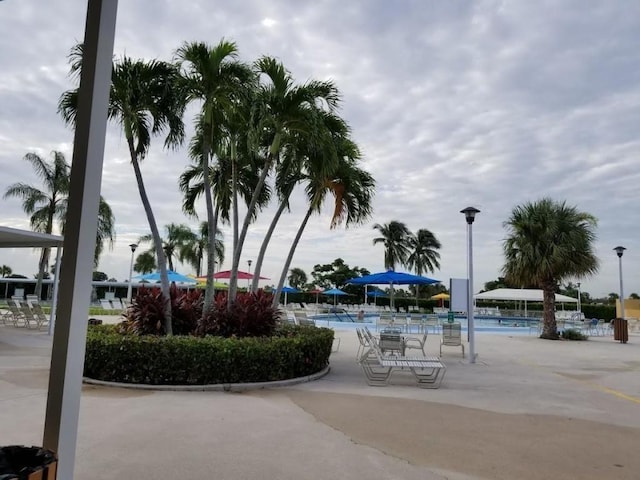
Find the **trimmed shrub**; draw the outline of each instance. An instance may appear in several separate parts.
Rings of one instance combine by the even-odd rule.
[[[197,326],[195,334],[199,336],[210,335],[229,337],[270,336],[274,331],[280,312],[272,306],[272,295],[260,290],[258,292],[239,294],[229,310],[227,306],[227,293],[223,292],[217,295],[211,309],[201,323]]]
[[[616,317],[616,309],[615,305],[591,304],[581,304],[581,310],[584,314],[586,318],[594,318],[603,319],[609,321]]]
[[[331,329],[288,325],[278,326],[271,337],[226,338],[214,336],[197,337],[185,336],[136,335],[119,333],[116,325],[93,326],[88,328],[84,375],[94,379],[119,382],[158,385],[198,385],[228,383],[262,382],[300,377],[316,373],[328,365],[334,333]]]
[[[561,336],[563,339],[568,340],[578,340],[576,341],[588,340],[588,336],[584,334],[582,334],[579,330],[571,328],[570,329],[566,329],[562,331]]]

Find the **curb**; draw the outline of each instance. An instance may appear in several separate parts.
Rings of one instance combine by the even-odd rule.
[[[327,375],[330,371],[330,365],[322,370],[311,375],[289,379],[265,382],[212,384],[206,385],[160,385],[138,384],[104,381],[83,377],[83,383],[91,385],[138,390],[165,391],[212,391],[239,392],[271,388],[286,387],[317,380]]]

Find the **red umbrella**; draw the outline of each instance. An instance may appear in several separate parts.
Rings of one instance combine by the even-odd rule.
[[[316,306],[318,303],[319,294],[323,293],[323,290],[319,289],[315,289],[313,290],[305,293],[309,293],[317,295],[316,296]]]
[[[226,271],[221,271],[214,273],[214,279],[231,279],[231,270]],[[236,277],[240,280],[250,280],[254,278],[254,275],[248,272],[238,271],[238,276]],[[269,280],[269,278],[260,276],[259,279],[264,280]]]

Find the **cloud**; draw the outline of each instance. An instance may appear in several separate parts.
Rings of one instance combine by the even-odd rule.
[[[412,229],[429,228],[442,242],[442,270],[432,275],[443,280],[466,275],[465,222],[459,210],[471,204],[483,210],[474,225],[476,287],[498,276],[502,262],[503,222],[516,204],[547,196],[573,204],[599,218],[597,250],[602,262],[601,273],[581,283],[594,296],[617,290],[617,258],[611,250],[618,243],[628,247],[623,259],[627,273],[640,267],[636,206],[639,200],[637,159],[640,94],[637,35],[640,24],[640,5],[575,1],[507,2],[503,1],[435,2],[408,1],[397,4],[382,1],[258,2],[179,2],[143,0],[119,3],[115,55],[169,59],[183,42],[197,40],[215,44],[223,37],[237,42],[243,59],[249,63],[265,53],[280,58],[298,81],[333,79],[344,97],[342,112],[364,154],[364,165],[378,181],[372,221],[358,228],[329,230],[330,206],[309,223],[291,265],[310,271],[314,264],[330,262],[337,257],[371,271],[382,271],[383,247],[372,245],[374,223],[402,220]],[[23,0],[0,3],[0,41],[7,47],[0,51],[0,190],[17,181],[36,182],[36,177],[20,159],[27,152],[36,150],[43,155],[60,148],[71,160],[72,134],[56,113],[57,98],[71,83],[67,76],[66,57],[72,45],[82,39],[86,4],[82,1],[45,3]],[[116,125],[109,126],[101,191],[115,210],[118,237],[114,251],[105,253],[101,268],[120,280],[127,277],[130,253],[127,245],[149,231],[123,138]],[[165,152],[158,140],[141,168],[158,224],[198,222],[183,217],[176,179],[188,163],[185,151]],[[300,190],[275,231],[263,272],[275,282],[307,206]],[[242,262],[255,258],[275,208],[271,206],[249,230]],[[0,251],[0,261],[18,271],[36,271],[37,255]],[[17,200],[3,200],[2,225],[28,226]],[[628,292],[640,291],[638,280],[627,274]],[[231,231],[224,226],[229,251]]]

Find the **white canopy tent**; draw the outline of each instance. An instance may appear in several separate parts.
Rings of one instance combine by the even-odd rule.
[[[502,288],[480,293],[474,295],[475,300],[495,300],[516,301],[539,302],[543,302],[543,290],[539,289],[517,289]],[[556,293],[555,297],[555,301],[559,303],[576,303],[578,302],[577,298],[570,297]]]
[[[544,298],[543,290],[539,289],[517,289],[501,288],[473,295],[475,300],[493,300],[516,301],[524,301],[524,312],[525,317],[528,316],[527,307],[527,302],[543,302]],[[558,303],[578,303],[578,299],[555,293],[555,301]]]

